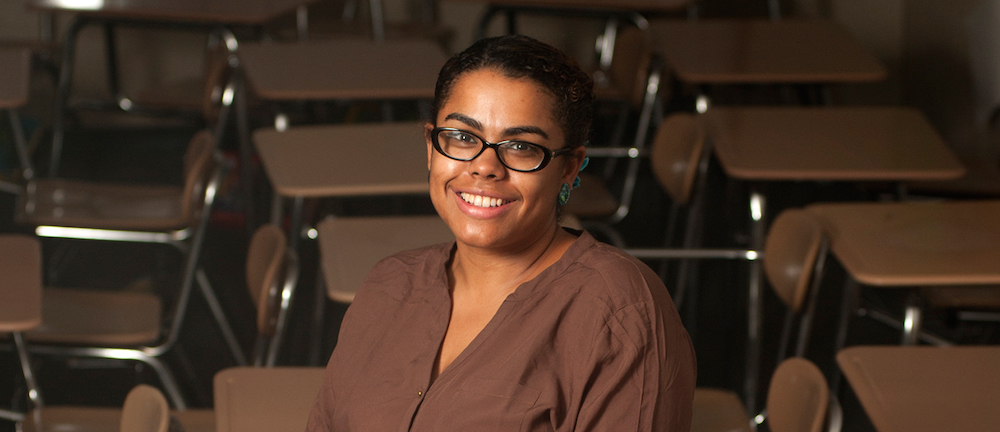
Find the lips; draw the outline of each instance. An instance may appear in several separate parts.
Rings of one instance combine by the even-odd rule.
[[[502,199],[462,192],[458,194],[465,202],[475,206],[484,208],[499,207],[510,202]]]

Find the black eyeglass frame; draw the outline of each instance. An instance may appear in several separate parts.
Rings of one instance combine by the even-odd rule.
[[[448,127],[434,127],[431,132],[431,139],[434,149],[440,154],[450,159],[458,161],[470,161],[474,160],[478,157],[488,148],[493,148],[497,155],[498,159],[504,167],[513,171],[520,172],[533,172],[538,171],[544,168],[550,163],[553,158],[570,152],[574,148],[567,146],[553,151],[547,147],[537,144],[522,140],[506,140],[495,143],[491,143],[474,133],[463,129]],[[526,144],[541,149],[544,157],[537,167],[527,170],[517,169],[509,166],[504,160],[499,151],[499,146],[511,143],[517,143]],[[481,142],[482,146],[478,152],[470,158],[464,159],[455,157],[444,152],[439,143],[439,134],[443,131],[452,131],[459,132],[473,136]]]

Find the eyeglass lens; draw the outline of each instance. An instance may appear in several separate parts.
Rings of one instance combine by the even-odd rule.
[[[521,141],[508,141],[500,143],[497,147],[497,152],[501,161],[508,167],[515,170],[532,170],[538,168],[545,160],[545,151],[538,145]],[[482,139],[470,133],[458,130],[440,130],[437,135],[438,146],[447,156],[461,160],[470,160],[476,157],[484,147],[484,143]]]

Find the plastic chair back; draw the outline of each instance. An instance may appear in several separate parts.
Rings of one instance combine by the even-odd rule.
[[[128,394],[123,405],[120,426],[120,432],[168,432],[170,421],[169,406],[164,396],[155,388],[148,385],[140,384],[132,389]]]
[[[275,330],[280,300],[281,280],[287,241],[285,236],[281,229],[274,225],[264,225],[256,230],[251,240],[246,261],[246,275],[247,287],[251,298],[257,303],[257,327],[259,335],[271,335]]]
[[[811,361],[798,357],[794,357],[786,360],[779,365],[771,379],[767,403],[769,429],[773,432],[820,432],[823,428],[829,401],[829,391],[827,383],[821,371]]]
[[[197,219],[200,211],[204,205],[204,192],[216,167],[215,152],[215,142],[210,132],[202,129],[193,136],[186,151],[184,162],[184,192],[182,204],[182,213],[192,226],[197,225]]]
[[[823,235],[822,229],[818,222],[804,210],[795,209],[782,212],[772,223],[765,244],[763,261],[765,274],[775,293],[790,310],[797,313],[801,310],[809,288],[809,283],[822,241]]]
[[[610,81],[626,92],[628,102],[637,109],[642,107],[645,92],[645,88],[651,54],[649,37],[647,32],[634,26],[627,26],[616,37],[613,57],[608,73]]]
[[[698,164],[705,147],[705,133],[698,124],[695,116],[687,113],[680,113],[672,115],[663,121],[657,131],[651,152],[651,164],[653,172],[661,186],[677,204],[686,204],[691,197],[698,171]]]

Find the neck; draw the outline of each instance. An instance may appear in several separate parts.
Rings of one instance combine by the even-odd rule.
[[[458,243],[453,259],[449,266],[449,276],[452,292],[461,290],[477,296],[491,297],[498,296],[505,297],[514,291],[520,284],[533,278],[558,260],[573,241],[573,236],[558,226],[553,226],[535,241],[521,248],[497,250],[486,248],[480,248]]]

